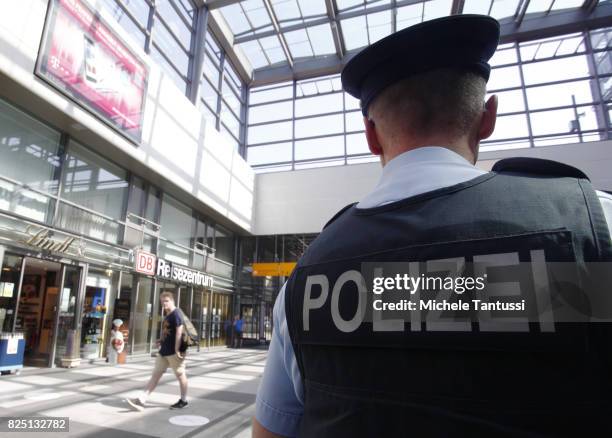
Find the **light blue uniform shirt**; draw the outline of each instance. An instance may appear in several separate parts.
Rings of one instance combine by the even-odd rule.
[[[259,423],[271,432],[286,436],[297,436],[303,409],[303,391],[301,378],[288,330],[285,312],[285,284],[280,291],[273,309],[273,333],[264,374],[257,394],[256,405],[256,418]],[[371,208],[441,188],[451,186],[477,177],[487,172],[477,168],[455,152],[445,148],[432,146],[420,148],[406,152],[394,158],[383,168],[381,178],[375,189],[358,204],[356,208]],[[602,192],[598,193],[612,235],[612,196]]]

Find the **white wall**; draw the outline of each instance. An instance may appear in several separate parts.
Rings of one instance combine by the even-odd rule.
[[[380,163],[365,164],[261,174],[256,175],[256,200],[254,233],[258,235],[302,233],[318,233],[329,219],[345,205],[358,201],[373,189],[377,183],[381,173]],[[519,156],[543,158],[559,161],[581,169],[589,176],[594,186],[599,189],[612,190],[612,141],[587,143],[489,152],[482,153],[477,166],[489,171],[494,163],[501,158]]]
[[[214,128],[213,124],[208,124],[198,110],[141,49],[134,45],[119,25],[113,26],[116,32],[150,67],[142,140],[139,146],[134,145],[89,113],[33,75],[47,9],[47,0],[20,0],[3,3],[0,13],[0,96],[73,136],[90,147],[134,172],[148,179],[185,202],[236,230],[251,231],[254,183],[254,172]],[[103,15],[111,24],[113,19]]]

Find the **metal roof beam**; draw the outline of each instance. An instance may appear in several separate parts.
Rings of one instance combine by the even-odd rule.
[[[274,30],[274,32],[277,36],[279,40],[284,53],[290,66],[293,67],[294,63],[292,56],[287,43],[284,36],[281,31],[279,23],[270,0],[263,0],[264,5],[271,20]]]
[[[517,10],[517,15],[515,21],[515,23],[516,27],[520,27],[522,23],[529,5],[530,1],[531,0],[521,0]]]
[[[462,14],[465,2],[465,0],[453,0],[451,7],[450,15],[457,15]]]
[[[206,7],[210,10],[212,10],[235,4],[240,2],[240,0],[208,0],[206,3]]]
[[[590,14],[591,13],[594,11],[597,6],[598,2],[598,0],[585,0],[582,6],[581,7]]]
[[[329,21],[331,28],[332,34],[337,55],[339,59],[343,58],[346,51],[342,37],[340,33],[339,23],[336,18],[337,10],[336,0],[325,0],[326,8]]]
[[[514,41],[523,41],[556,36],[609,26],[612,15],[612,3],[605,3],[599,5],[592,14],[580,8],[546,16],[526,17],[521,26],[517,29],[514,16],[501,20],[501,32],[500,43],[506,43]],[[250,86],[254,87],[298,79],[306,79],[320,76],[336,74],[342,71],[344,66],[360,49],[347,52],[342,59],[338,59],[336,55],[331,56],[317,57],[307,60],[296,62],[293,69],[286,65],[255,70]]]
[[[385,4],[358,10],[352,10],[344,12],[337,12],[335,21],[338,23],[342,20],[346,19],[389,10],[394,8],[423,2],[420,0],[397,0],[395,7],[393,3]],[[306,24],[301,23],[280,28],[280,32],[287,32],[327,23],[331,21],[328,16],[310,21]],[[237,44],[271,36],[276,34],[275,29],[254,34],[235,38]]]

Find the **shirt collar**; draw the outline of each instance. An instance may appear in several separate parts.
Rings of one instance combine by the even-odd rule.
[[[368,208],[380,205],[439,188],[456,184],[486,173],[476,167],[459,154],[447,148],[438,146],[425,146],[405,152],[393,158],[382,168],[382,175],[375,189],[358,204],[356,208]]]
[[[399,169],[408,166],[419,165],[425,163],[433,163],[437,162],[452,163],[473,167],[473,164],[468,161],[462,156],[448,148],[437,146],[426,146],[407,151],[395,157],[391,160],[383,167],[382,174],[383,179],[390,173],[394,173]]]

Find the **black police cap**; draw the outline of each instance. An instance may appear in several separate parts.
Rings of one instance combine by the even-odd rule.
[[[499,41],[500,28],[498,21],[489,16],[465,14],[449,16],[420,23],[395,33],[367,47],[352,58],[343,69],[341,77],[344,90],[361,101],[362,113],[367,116],[367,107],[375,97],[388,86],[413,75],[441,68],[462,68],[471,70],[488,80],[491,71],[488,61],[494,53]]]

